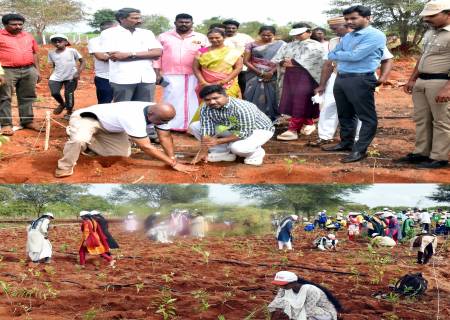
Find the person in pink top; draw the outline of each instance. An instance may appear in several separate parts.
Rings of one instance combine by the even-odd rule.
[[[176,116],[168,124],[171,130],[186,132],[192,119],[197,109],[199,104],[195,89],[197,85],[197,79],[193,73],[192,67],[195,56],[200,49],[208,45],[208,40],[206,36],[193,31],[193,19],[191,15],[182,13],[177,15],[174,23],[175,29],[161,34],[158,38],[163,47],[163,53],[160,59],[154,62],[154,66],[157,77],[157,83],[164,85],[164,101],[173,105],[176,111]]]

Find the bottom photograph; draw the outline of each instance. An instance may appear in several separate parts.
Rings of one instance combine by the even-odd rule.
[[[0,185],[0,319],[31,319],[36,320],[71,319],[212,319],[216,320],[285,319],[301,320],[370,319],[450,319],[450,239],[450,185],[422,184],[328,185],[167,185],[133,184],[33,185]]]

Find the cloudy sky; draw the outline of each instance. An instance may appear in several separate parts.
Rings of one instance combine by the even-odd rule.
[[[329,0],[315,0],[307,5],[300,5],[300,1],[290,0],[279,0],[275,1],[263,0],[232,0],[222,1],[200,0],[166,0],[160,1],[138,0],[81,0],[86,6],[87,12],[91,14],[98,10],[107,8],[115,10],[125,7],[131,7],[140,9],[142,13],[146,15],[155,14],[162,15],[172,20],[179,13],[190,13],[194,18],[194,22],[199,23],[204,20],[216,16],[220,16],[226,18],[233,18],[241,22],[250,21],[260,21],[266,23],[275,23],[281,25],[297,21],[310,21],[323,26],[326,22],[326,17],[322,12],[328,8]],[[74,31],[85,32],[90,30],[86,23],[77,24],[75,25],[67,26],[60,32],[67,32]]]
[[[425,197],[430,196],[437,186],[433,184],[376,184],[358,194],[351,195],[348,200],[359,203],[368,205],[369,207],[382,206],[413,206],[423,207],[436,205],[433,201],[429,200]],[[223,204],[230,203],[242,203],[247,201],[240,197],[239,193],[232,191],[230,185],[210,184],[210,199],[215,202]],[[90,190],[92,194],[106,195],[114,185],[110,184],[92,185]]]

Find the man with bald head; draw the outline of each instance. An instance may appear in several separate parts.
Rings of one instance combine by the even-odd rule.
[[[176,162],[172,137],[167,123],[175,117],[175,110],[172,105],[163,103],[159,104],[136,101],[126,101],[113,103],[96,105],[78,110],[72,114],[67,129],[69,140],[65,145],[63,152],[63,156],[59,161],[54,175],[58,178],[66,177],[73,174],[73,169],[81,153],[86,155],[117,156],[129,157],[131,153],[130,139],[145,153],[167,164],[177,171],[188,172],[196,170],[192,167]],[[164,151],[160,151],[151,144],[148,135],[148,130],[155,127]]]

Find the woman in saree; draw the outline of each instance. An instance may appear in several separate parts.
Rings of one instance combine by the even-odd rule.
[[[228,95],[234,97],[240,97],[241,95],[237,79],[238,75],[242,69],[243,65],[241,54],[238,50],[227,47],[224,45],[225,33],[220,29],[214,28],[208,32],[207,36],[211,46],[201,49],[194,61],[193,68],[194,73],[198,80],[199,84],[197,88],[197,92],[205,86],[213,85],[214,84],[221,85],[225,88]]]
[[[244,54],[244,63],[248,68],[246,75],[246,88],[244,94],[244,99],[257,105],[260,110],[262,111],[273,121],[279,116],[278,109],[278,99],[277,74],[276,76],[277,65],[271,61],[280,48],[284,46],[285,42],[281,40],[275,40],[276,30],[273,26],[262,26],[259,30],[259,35],[260,39],[247,45]]]
[[[110,249],[107,242],[107,239],[100,226],[90,215],[89,211],[81,211],[80,216],[82,219],[81,229],[82,233],[82,241],[79,250],[80,265],[84,266],[86,262],[86,253],[93,255],[99,255],[107,261],[111,267],[115,267],[115,261],[112,257],[110,253]]]
[[[294,37],[294,41],[281,48],[271,61],[285,68],[279,110],[280,114],[286,114],[291,116],[288,129],[287,131],[277,136],[278,140],[297,140],[299,131],[307,135],[311,134],[315,129],[313,119],[318,118],[319,114],[319,106],[311,101],[315,89],[320,81],[320,77],[324,54],[322,46],[319,42],[310,39],[311,35],[311,27],[303,23],[299,23],[294,25],[289,34]]]

